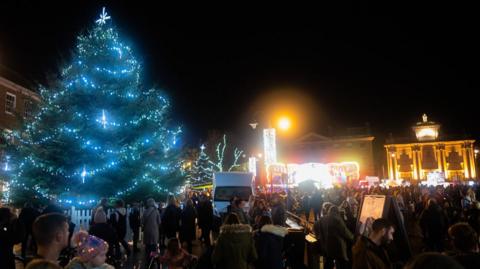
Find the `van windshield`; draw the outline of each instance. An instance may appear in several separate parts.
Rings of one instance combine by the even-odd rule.
[[[219,187],[215,188],[214,197],[214,201],[230,201],[231,197],[236,196],[240,198],[245,201],[248,201],[250,196],[252,193],[251,187],[244,186],[246,187]]]

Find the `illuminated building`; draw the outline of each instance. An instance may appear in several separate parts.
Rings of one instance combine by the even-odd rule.
[[[309,133],[301,137],[292,143],[285,145],[281,153],[281,159],[284,163],[295,164],[311,164],[315,167],[306,170],[308,175],[309,171],[324,171],[324,166],[328,168],[328,173],[334,177],[332,183],[343,183],[363,179],[367,176],[371,176],[376,175],[374,167],[372,143],[375,137],[369,135],[369,131],[363,129],[359,132],[356,128],[350,128],[356,132],[350,131],[348,136],[335,136],[329,137],[314,133]]]
[[[419,180],[425,180],[431,175],[442,174],[446,180],[452,181],[457,180],[473,179],[476,178],[476,174],[474,152],[474,144],[475,140],[467,139],[446,139],[439,134],[440,125],[432,121],[429,121],[427,115],[423,114],[421,122],[416,123],[412,128],[415,134],[416,140],[412,139],[406,141],[390,138],[385,146],[388,169],[388,177],[392,179]]]

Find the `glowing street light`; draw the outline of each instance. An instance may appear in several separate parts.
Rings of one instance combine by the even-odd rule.
[[[288,130],[291,126],[291,122],[289,118],[285,117],[281,117],[278,121],[278,127],[283,130]]]
[[[277,162],[276,137],[276,133],[277,127],[279,130],[286,131],[291,128],[291,122],[290,118],[284,116],[279,118],[276,127],[273,127],[270,120],[267,121],[268,125],[264,126],[263,133],[263,146],[264,150],[263,155],[257,155],[259,159],[262,158],[264,159],[265,166],[268,167],[268,165],[273,164]],[[253,130],[257,129],[259,123],[255,121],[249,124]],[[258,111],[254,114],[256,115],[260,113],[265,113],[265,111]],[[267,113],[266,116],[270,116]]]

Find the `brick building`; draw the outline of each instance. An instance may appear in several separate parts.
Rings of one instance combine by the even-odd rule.
[[[12,130],[18,128],[22,118],[31,117],[35,105],[41,101],[39,94],[38,94],[3,77],[0,77],[0,128],[3,130]]]

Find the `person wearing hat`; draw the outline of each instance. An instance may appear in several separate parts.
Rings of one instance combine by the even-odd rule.
[[[92,268],[101,269],[113,269],[114,267],[110,265],[105,262],[107,257],[106,255],[109,247],[107,242],[95,236],[89,235],[86,231],[81,231],[75,235],[74,240],[75,244],[77,248],[77,255],[64,269],[94,269]]]

